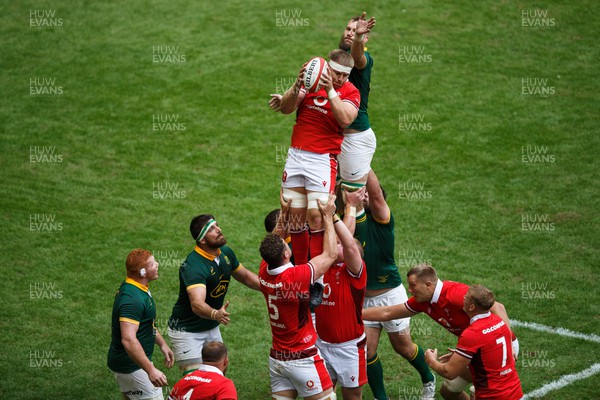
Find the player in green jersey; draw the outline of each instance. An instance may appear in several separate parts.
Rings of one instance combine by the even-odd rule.
[[[361,98],[358,114],[353,123],[344,129],[344,138],[339,156],[339,173],[343,187],[349,190],[354,190],[363,186],[366,182],[372,160],[376,147],[376,138],[371,126],[367,110],[370,90],[371,73],[373,66],[373,59],[366,49],[365,45],[369,39],[368,35],[376,22],[374,16],[367,20],[365,11],[362,14],[351,19],[347,23],[339,43],[339,48],[350,53],[354,61],[354,65],[349,76],[349,80],[359,91]]]
[[[173,353],[154,325],[156,314],[156,306],[148,286],[149,282],[158,278],[158,264],[150,252],[142,249],[134,249],[128,256],[126,262],[127,275],[116,294],[112,314],[112,335],[107,360],[107,365],[113,373],[123,395],[124,399],[163,399],[160,387],[167,385],[167,380],[164,374],[153,365],[152,360],[154,345],[158,345],[165,358],[165,363],[169,368],[173,366],[174,358]]]
[[[345,214],[356,214],[355,235],[363,245],[365,262],[367,267],[367,290],[363,308],[404,303],[408,298],[394,259],[394,219],[386,201],[384,192],[375,173],[371,170],[368,176],[364,204],[364,209],[358,200],[364,189],[347,193],[347,202],[351,207]],[[419,372],[423,384],[422,399],[430,399],[435,397],[435,378],[425,362],[423,349],[412,341],[409,328],[410,317],[386,322],[364,321],[367,338],[367,372],[370,386],[376,399],[388,399],[383,382],[383,370],[377,351],[382,328],[386,331],[391,344],[395,351],[407,360]],[[352,211],[352,206],[358,207]]]
[[[226,245],[227,241],[214,217],[208,213],[193,217],[190,227],[191,234],[197,244],[180,267],[179,274],[180,289],[178,299],[174,306],[169,322],[168,336],[171,340],[175,354],[175,359],[181,371],[185,373],[197,369],[202,362],[201,355],[202,346],[207,341],[216,341],[223,342],[219,328],[220,324],[227,325],[230,321],[230,315],[227,309],[229,302],[224,302],[231,277],[252,289],[259,290],[258,276],[244,267],[238,260],[233,250]]]

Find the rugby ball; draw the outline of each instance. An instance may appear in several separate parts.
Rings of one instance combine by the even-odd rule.
[[[315,57],[310,60],[306,66],[304,77],[304,85],[307,91],[312,93],[317,91],[320,89],[319,84],[320,79],[322,75],[326,71],[327,63],[325,59],[321,57]]]

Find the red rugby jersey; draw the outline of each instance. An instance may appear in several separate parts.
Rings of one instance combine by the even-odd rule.
[[[415,298],[411,297],[405,304],[407,308],[414,313],[425,312],[435,321],[454,335],[459,336],[469,325],[470,317],[463,311],[464,297],[470,287],[466,284],[450,281],[442,281],[438,279],[433,298],[430,302],[417,302]]]
[[[320,306],[315,309],[317,333],[322,340],[331,343],[340,343],[359,338],[365,332],[362,317],[362,310],[366,287],[366,268],[363,260],[362,268],[358,276],[354,276],[347,268],[345,264],[337,264],[331,267],[324,275],[324,289],[323,300]]]
[[[187,375],[175,384],[169,396],[169,400],[238,400],[236,389],[232,381],[224,376],[218,368],[207,365],[201,365],[199,369]]]
[[[523,393],[513,357],[511,341],[512,337],[511,331],[503,320],[496,315],[489,312],[473,317],[471,325],[463,332],[459,338],[456,350],[457,354],[470,360],[469,368],[473,379],[477,399],[492,399],[517,400],[523,398]]]
[[[309,298],[310,286],[314,280],[314,269],[310,263],[295,266],[290,263],[271,270],[268,269],[267,263],[263,260],[259,270],[259,276],[260,288],[266,300],[269,314],[272,334],[272,346],[275,351],[280,352],[283,356],[290,355],[313,346],[316,341],[316,334],[309,311]]]
[[[339,125],[333,114],[329,100],[325,88],[313,93],[306,92],[306,96],[300,104],[297,110],[296,123],[293,128],[293,132],[291,140],[291,147],[311,152],[322,154],[333,154],[338,155],[341,151],[341,146],[343,139],[343,130]],[[351,104],[358,110],[360,103],[360,94],[357,88],[348,81],[336,90],[341,100]]]

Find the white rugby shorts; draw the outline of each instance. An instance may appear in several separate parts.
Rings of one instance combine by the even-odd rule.
[[[285,360],[284,357],[274,358],[274,351],[272,350],[269,359],[270,380],[272,393],[275,393],[287,390],[293,390],[297,391],[299,397],[307,397],[315,395],[327,390],[333,386],[331,379],[328,373],[323,359],[317,348],[310,348],[315,354],[311,356],[302,358]],[[288,352],[288,356],[294,354]]]
[[[200,332],[189,332],[174,330],[168,327],[168,336],[170,339],[177,364],[183,366],[187,365],[186,360],[191,360],[191,363],[196,363],[201,361],[201,353],[204,343],[212,341],[223,342],[219,328],[218,326],[208,331]]]
[[[159,387],[155,387],[150,380],[148,374],[143,369],[139,369],[129,374],[124,373],[120,373],[112,371],[119,387],[121,392],[130,400],[157,399],[163,399],[162,389]]]
[[[405,303],[408,299],[406,291],[403,285],[401,283],[399,286],[377,296],[369,297],[364,297],[363,308],[366,309],[371,307],[395,305]],[[381,322],[377,321],[371,321],[363,320],[365,327],[382,327],[387,332],[399,332],[408,328],[410,324],[410,317]]]
[[[364,385],[368,381],[366,369],[367,358],[366,343],[366,337],[364,333],[357,339],[352,340],[341,343],[332,343],[326,342],[318,338],[316,344],[324,358],[326,363],[327,369],[332,380],[337,382],[340,386],[347,388],[355,388]]]
[[[302,187],[310,191],[325,193],[333,192],[337,173],[337,160],[328,154],[319,154],[295,148],[289,148],[286,161],[282,177],[282,187],[287,188],[295,188]]]
[[[360,178],[369,173],[371,168],[371,164],[376,148],[376,138],[373,131],[370,127],[369,129],[361,132],[353,133],[345,133],[341,148],[341,152],[338,157],[341,179],[347,181],[356,181]]]

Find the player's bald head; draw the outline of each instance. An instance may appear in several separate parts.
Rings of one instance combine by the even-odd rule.
[[[227,348],[223,343],[215,341],[207,342],[203,346],[201,354],[203,363],[217,363],[221,361],[227,357],[228,352]]]

